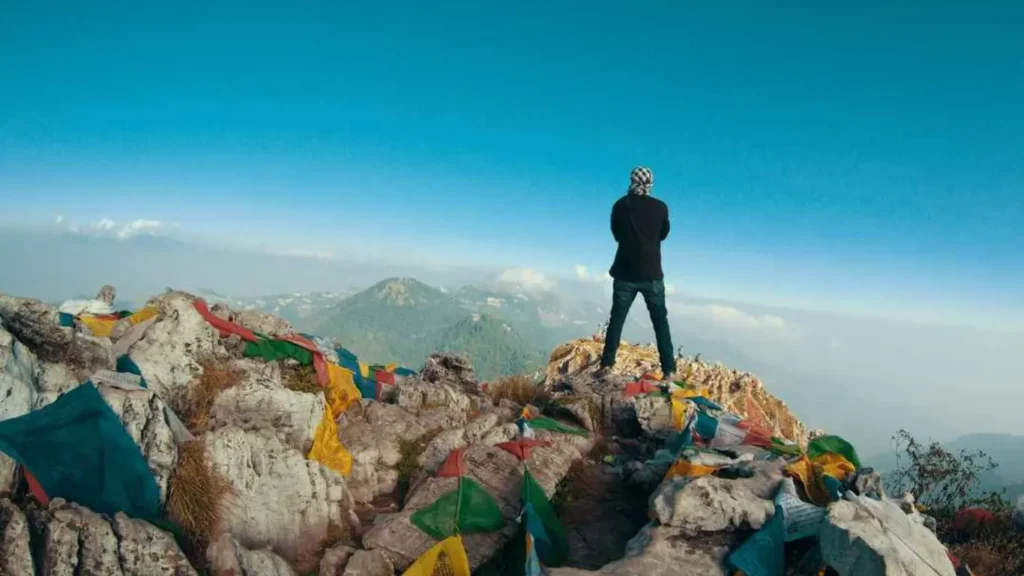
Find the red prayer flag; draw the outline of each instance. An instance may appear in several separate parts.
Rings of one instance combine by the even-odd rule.
[[[642,380],[637,382],[627,383],[625,390],[625,396],[627,397],[644,394],[648,394],[656,391],[659,389],[657,385],[651,382],[644,380]]]
[[[498,444],[496,446],[514,455],[523,461],[529,459],[531,450],[536,447],[546,447],[551,446],[551,441],[547,440],[524,439],[506,442]]]
[[[210,311],[204,300],[197,300],[193,303],[195,308],[205,320],[219,331],[221,337],[226,337],[232,334],[236,334],[244,340],[251,342],[259,341],[257,336],[251,331],[239,325],[216,316]]]
[[[50,499],[38,481],[30,471],[26,467],[22,466],[23,473],[29,489],[31,493],[40,504],[44,506],[48,506],[50,502]]]
[[[437,472],[435,477],[460,477],[466,474],[467,470],[465,459],[466,448],[459,448],[452,451]]]

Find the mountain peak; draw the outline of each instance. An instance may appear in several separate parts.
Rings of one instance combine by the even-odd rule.
[[[415,279],[406,277],[397,277],[382,281],[369,290],[375,300],[385,300],[399,306],[420,304],[432,300],[431,296],[444,293]]]

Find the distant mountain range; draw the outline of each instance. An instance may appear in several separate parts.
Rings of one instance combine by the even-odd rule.
[[[525,304],[530,298],[525,295],[506,294],[486,296],[471,289],[460,290],[457,294],[448,293],[410,278],[392,278],[378,283],[365,290],[342,299],[316,315],[316,321],[309,319],[303,322],[313,333],[335,339],[369,362],[396,362],[417,368],[429,354],[440,351],[462,353],[468,356],[482,379],[535,371],[544,365],[552,336],[543,334],[541,326],[530,318],[538,315]],[[506,309],[502,305],[508,301],[516,304]]]
[[[301,331],[308,331],[320,321],[319,316],[337,306],[346,298],[358,292],[357,288],[339,292],[320,292],[281,294],[248,298],[234,298],[209,289],[200,289],[195,292],[211,304],[220,303],[238,310],[253,310],[273,314],[290,322]]]
[[[562,343],[592,334],[607,317],[607,309],[603,304],[581,297],[570,298],[555,292],[531,290],[512,284],[469,285],[453,290],[436,288],[412,278],[389,278],[362,290],[281,294],[248,298],[236,298],[206,288],[195,291],[211,304],[222,303],[234,309],[249,309],[274,314],[291,322],[297,330],[334,338],[369,362],[398,362],[411,367],[419,367],[427,355],[439,351],[467,353],[482,379],[536,371],[544,366],[549,352]],[[689,354],[702,353],[705,358],[737,363],[743,355],[723,344],[703,339],[693,334],[683,333],[679,342]],[[639,298],[627,323],[623,338],[635,342],[654,340],[642,303]]]

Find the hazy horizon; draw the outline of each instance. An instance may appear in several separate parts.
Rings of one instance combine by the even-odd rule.
[[[902,426],[923,437],[949,440],[965,434],[986,432],[1024,434],[1024,424],[1016,415],[1016,402],[994,401],[1020,396],[1015,360],[1024,354],[1024,332],[851,316],[698,297],[670,288],[669,307],[675,342],[689,355],[699,352],[732,367],[756,373],[764,379],[768,390],[789,404],[796,415],[810,425],[846,435],[868,454],[884,451],[892,434]],[[52,301],[91,294],[106,282],[118,287],[119,299],[140,302],[168,287],[192,290],[204,289],[235,297],[364,289],[388,277],[405,276],[451,290],[467,285],[503,286],[534,293],[554,293],[568,301],[578,300],[605,307],[610,283],[606,276],[574,268],[559,276],[532,269],[463,268],[435,269],[422,266],[358,262],[307,256],[281,255],[146,235],[119,236],[115,233],[88,231],[73,234],[53,228],[46,231],[0,228],[0,291]],[[637,322],[625,336],[641,343],[653,340],[642,304],[636,303],[630,316]],[[580,337],[592,332],[596,326],[581,326]]]

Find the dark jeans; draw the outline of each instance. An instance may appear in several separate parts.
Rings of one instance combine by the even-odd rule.
[[[654,329],[663,373],[675,372],[675,357],[667,315],[664,281],[628,282],[615,280],[613,287],[613,299],[610,319],[605,338],[605,344],[600,366],[609,367],[614,365],[616,356],[627,315],[638,293],[643,295]]]

